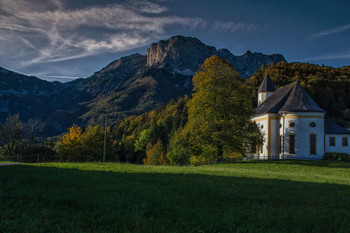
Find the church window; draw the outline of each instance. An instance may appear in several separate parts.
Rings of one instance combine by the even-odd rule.
[[[335,137],[329,137],[329,146],[336,146],[336,142]]]
[[[265,128],[264,127],[264,125],[261,125],[261,129]]]
[[[342,146],[345,146],[343,147],[348,146],[348,137],[342,137]]]
[[[316,123],[314,122],[312,122],[308,125],[311,125],[309,126],[313,128],[316,127]]]
[[[318,137],[314,134],[310,134],[310,153],[311,155],[315,155],[317,154],[316,149],[316,137]]]
[[[290,126],[291,128],[295,126],[295,123],[294,122],[290,122],[289,124],[289,128]]]
[[[290,134],[289,137],[289,154],[295,154],[295,144],[296,146],[295,138],[295,134]]]

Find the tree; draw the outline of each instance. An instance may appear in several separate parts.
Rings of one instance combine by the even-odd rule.
[[[83,132],[83,130],[79,127],[77,125],[74,125],[69,129],[69,133],[63,135],[61,139],[59,140],[55,146],[55,149],[57,153],[58,158],[62,161],[76,161],[83,160],[84,156],[82,148]]]
[[[188,133],[184,131],[184,130],[180,128],[180,129],[176,131],[170,140],[169,145],[169,159],[171,164],[178,165],[184,165],[189,163],[190,154],[189,151]]]
[[[148,143],[151,143],[152,139],[151,137],[152,132],[151,129],[146,129],[141,132],[139,137],[137,141],[136,139],[135,146],[135,151],[145,151]]]
[[[145,165],[158,165],[162,164],[163,165],[168,164],[168,159],[166,156],[166,151],[161,140],[159,139],[155,145],[148,144],[146,150],[146,152],[147,158],[144,158],[143,161]]]
[[[95,126],[89,126],[85,131],[83,135],[82,142],[82,150],[85,156],[87,161],[101,161],[103,156],[104,141],[105,129],[104,127],[97,125]],[[113,139],[111,133],[111,127],[107,127],[107,144],[106,142],[107,156],[111,158],[111,154],[114,154],[113,147]]]
[[[42,131],[44,126],[44,124],[41,120],[37,119],[29,119],[28,121],[23,123],[22,125],[23,133],[23,137],[25,145],[27,149],[31,150],[33,145],[37,140],[37,137],[38,133]]]
[[[206,159],[215,159],[223,157],[224,155],[233,153],[241,155],[245,155],[251,142],[255,140],[258,129],[255,123],[250,120],[254,112],[252,105],[252,97],[248,87],[245,84],[245,80],[241,78],[235,68],[223,59],[217,56],[211,56],[201,65],[200,69],[193,78],[194,91],[192,99],[188,103],[188,121],[184,130],[189,132],[190,151],[193,156],[200,156]]]
[[[21,123],[19,118],[19,114],[14,114],[16,115],[12,115],[7,118],[5,123],[4,124],[0,124],[0,143],[3,145],[4,151],[5,156],[9,159],[13,158],[14,154],[14,151],[16,148],[21,139],[22,129]]]

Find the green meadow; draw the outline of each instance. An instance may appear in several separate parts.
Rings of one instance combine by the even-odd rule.
[[[0,232],[174,232],[318,232],[349,232],[350,226],[350,163],[334,161],[249,161],[225,164],[217,164],[194,167],[156,166],[110,163],[48,163],[0,166]]]

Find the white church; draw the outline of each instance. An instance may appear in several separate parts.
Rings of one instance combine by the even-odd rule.
[[[264,136],[264,144],[259,146],[252,146],[251,151],[253,159],[322,159],[323,155],[328,152],[345,153],[350,153],[349,139],[350,135],[350,130],[345,129],[325,119],[325,111],[320,108],[297,81],[276,90],[274,84],[267,73],[258,91],[258,105],[255,116],[251,119],[256,122]]]

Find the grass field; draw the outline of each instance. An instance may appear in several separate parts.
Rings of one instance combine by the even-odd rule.
[[[350,232],[350,163],[331,161],[250,161],[227,164],[219,164],[196,167],[149,166],[108,163],[58,163],[0,166],[0,232],[255,232]]]

